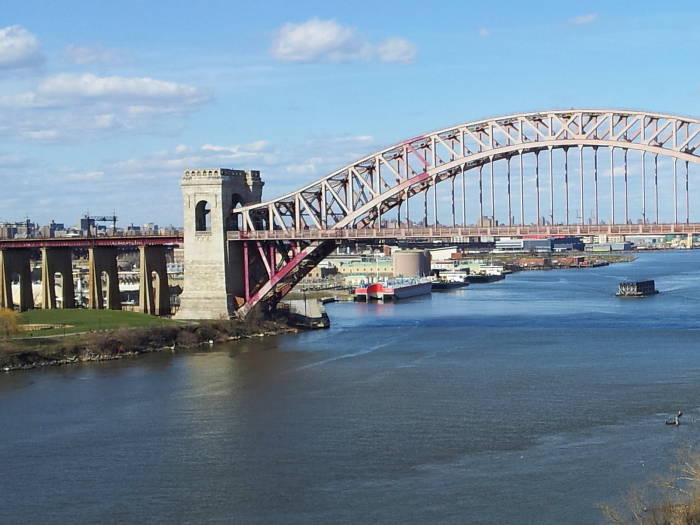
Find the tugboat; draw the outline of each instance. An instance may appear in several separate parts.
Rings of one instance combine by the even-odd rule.
[[[468,282],[473,283],[488,283],[505,279],[505,274],[501,266],[488,265],[490,266],[482,266],[473,272],[470,272],[467,278]]]
[[[645,280],[647,281],[630,282],[626,281],[619,284],[618,290],[615,295],[619,297],[643,297],[657,294],[659,293],[655,288],[655,284],[654,280]]]
[[[432,281],[432,290],[450,290],[469,286],[469,274],[468,270],[456,270],[454,271],[441,271],[438,275],[436,280]]]

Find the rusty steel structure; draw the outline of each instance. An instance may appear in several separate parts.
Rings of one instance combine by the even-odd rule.
[[[571,234],[617,233],[695,233],[700,226],[691,223],[690,166],[700,163],[700,119],[637,111],[603,110],[564,110],[518,114],[466,123],[405,140],[345,166],[300,189],[275,199],[235,209],[234,231],[228,231],[228,240],[244,243],[245,302],[238,310],[243,316],[259,303],[274,304],[342,239],[443,238],[478,235]],[[672,219],[660,221],[659,158],[670,159],[670,183]],[[254,258],[264,269],[263,276],[253,280],[249,270]],[[507,220],[498,224],[498,207],[507,212]],[[439,198],[438,186],[448,188],[444,198]],[[477,215],[478,220],[468,223],[468,212]],[[592,209],[586,225],[585,207]],[[634,205],[640,210],[636,217],[632,212]],[[640,163],[630,160],[637,154]],[[496,165],[503,173],[495,174]]]

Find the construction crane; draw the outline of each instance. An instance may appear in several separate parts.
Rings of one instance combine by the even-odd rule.
[[[92,236],[93,232],[90,226],[95,225],[99,222],[112,222],[112,234],[114,235],[116,232],[116,228],[117,216],[114,214],[110,216],[105,215],[99,216],[95,216],[89,215],[89,211],[83,216],[86,221],[87,233],[88,237]],[[94,234],[97,235],[97,231],[95,228]]]

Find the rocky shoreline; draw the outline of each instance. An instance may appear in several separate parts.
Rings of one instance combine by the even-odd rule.
[[[108,361],[133,357],[156,352],[190,352],[219,343],[293,333],[298,333],[299,329],[280,321],[269,321],[247,322],[231,320],[176,326],[113,330],[88,334],[65,340],[46,338],[38,342],[36,347],[23,347],[4,341],[0,342],[0,370],[6,372],[90,362]]]

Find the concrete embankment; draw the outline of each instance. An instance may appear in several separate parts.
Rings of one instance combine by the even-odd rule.
[[[315,299],[293,299],[285,301],[278,306],[278,309],[283,308],[290,324],[301,328],[314,329],[321,329],[330,327],[330,320],[323,305],[323,300]]]

